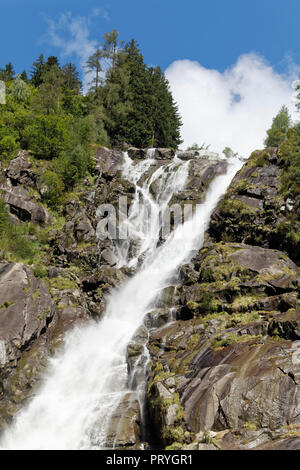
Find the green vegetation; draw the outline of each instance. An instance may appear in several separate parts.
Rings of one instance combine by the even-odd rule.
[[[281,190],[282,194],[287,197],[297,197],[300,193],[300,124],[298,124],[290,129],[287,134],[287,138],[282,144],[279,149],[279,153],[281,162],[283,169],[281,175],[281,184],[282,182]]]
[[[84,177],[92,167],[91,155],[99,145],[121,145],[125,142],[138,147],[168,147],[177,148],[181,141],[179,132],[181,121],[170,91],[168,82],[159,67],[154,68],[146,66],[135,39],[124,45],[119,39],[117,30],[103,35],[103,43],[87,61],[86,72],[91,80],[89,89],[83,94],[82,87],[76,67],[71,62],[61,66],[56,56],[51,56],[46,59],[42,53],[32,66],[30,80],[25,72],[17,76],[11,63],[0,69],[0,80],[5,81],[7,93],[6,106],[0,106],[0,161],[6,163],[16,156],[17,149],[24,149],[30,151],[35,159],[40,161],[40,185],[43,189],[42,197],[49,207],[57,209],[64,204],[66,196]]]
[[[280,162],[283,169],[281,173],[281,193],[286,197],[295,197],[300,194],[300,124],[298,123],[293,126],[287,107],[283,106],[273,120],[272,126],[267,132],[267,137],[265,141],[266,147],[278,147],[279,149]],[[300,92],[298,98],[297,108],[300,109]],[[252,157],[253,167],[256,163]]]
[[[10,301],[5,301],[1,306],[0,304],[0,309],[5,309],[14,304],[14,302]]]
[[[288,110],[286,106],[282,106],[279,112],[275,117],[272,124],[271,128],[267,132],[267,138],[265,139],[265,143],[266,147],[277,147],[286,140],[288,130],[291,124],[291,119]]]
[[[234,333],[232,333],[223,337],[217,336],[211,341],[211,348],[215,350],[221,349],[233,344],[242,343],[251,341],[255,341],[256,342],[262,338],[261,334],[256,336],[250,335],[238,335]]]
[[[78,288],[78,286],[75,281],[71,280],[71,279],[60,276],[51,279],[47,279],[47,282],[50,287],[50,288],[55,289],[62,290],[66,290],[71,289],[69,290],[74,290]]]
[[[243,426],[244,428],[245,429],[249,431],[257,431],[258,427],[256,423],[250,422],[245,422]]]
[[[4,202],[0,198],[0,259],[8,259],[12,261],[21,261],[29,263],[32,263],[36,252],[36,244],[28,238],[30,227],[29,225],[16,225],[12,223]]]
[[[241,313],[231,314],[225,311],[221,311],[223,312],[218,312],[210,313],[201,318],[204,325],[206,328],[211,320],[218,320],[222,321],[222,329],[225,329],[240,326],[254,322],[260,319],[259,313],[254,311],[252,312],[245,312]]]

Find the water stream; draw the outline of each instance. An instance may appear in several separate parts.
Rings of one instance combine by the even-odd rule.
[[[184,188],[188,174],[189,161],[184,162],[175,157],[170,163],[160,167],[142,183],[138,184],[142,177],[154,162],[151,151],[148,158],[138,163],[134,162],[126,155],[122,176],[136,185],[136,194],[131,206],[129,218],[124,223],[128,224],[131,240],[116,244],[115,249],[119,267],[125,265],[137,268],[136,274],[110,295],[105,314],[99,322],[92,321],[84,326],[76,327],[66,334],[64,346],[51,358],[41,386],[36,395],[25,408],[20,411],[13,423],[4,434],[0,443],[0,448],[13,449],[79,449],[104,448],[106,444],[106,436],[112,414],[129,388],[126,358],[126,347],[162,289],[169,285],[181,265],[189,260],[193,252],[202,246],[205,232],[212,212],[220,198],[225,192],[233,177],[242,164],[238,159],[229,159],[227,173],[216,177],[208,189],[205,202],[198,206],[194,216],[171,232],[164,243],[158,243],[162,215],[167,209],[172,196]],[[129,248],[134,240],[134,250]]]

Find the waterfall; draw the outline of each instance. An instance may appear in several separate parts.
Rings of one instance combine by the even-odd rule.
[[[118,266],[128,265],[136,268],[136,274],[123,285],[113,291],[109,298],[105,314],[99,322],[92,321],[84,326],[76,327],[66,334],[64,345],[49,361],[48,367],[40,388],[27,406],[18,413],[12,425],[5,432],[0,443],[1,448],[12,449],[79,449],[104,448],[111,416],[120,401],[129,390],[126,357],[126,347],[160,292],[174,276],[181,264],[189,260],[194,250],[201,248],[210,216],[219,199],[225,192],[232,178],[242,164],[238,159],[229,159],[227,173],[216,177],[208,189],[205,202],[198,206],[194,216],[174,229],[163,243],[159,243],[159,232],[162,214],[166,211],[173,194],[183,189],[188,175],[189,162],[183,162],[175,157],[170,163],[161,166],[142,182],[143,177],[155,162],[151,152],[146,159],[138,163],[134,162],[126,155],[122,176],[136,185],[136,192],[126,224],[130,229],[131,238],[129,242],[116,243],[115,253],[118,258]],[[130,245],[134,241],[134,250],[130,250]]]

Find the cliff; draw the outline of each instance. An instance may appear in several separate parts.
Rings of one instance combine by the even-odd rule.
[[[268,149],[253,153],[233,180],[227,192],[212,215],[205,245],[191,262],[181,268],[181,279],[172,302],[176,307],[177,321],[162,326],[152,332],[149,347],[151,358],[151,369],[148,387],[151,420],[160,444],[172,449],[300,449],[299,418],[299,344],[300,335],[299,282],[299,196],[295,199],[281,195],[281,167],[277,149]]]
[[[129,390],[115,411],[107,435],[106,447],[139,449],[141,443],[174,449],[300,449],[299,387],[300,368],[299,247],[298,227],[300,200],[281,193],[281,161],[275,148],[253,153],[238,173],[212,215],[204,245],[188,264],[182,266],[177,280],[161,291],[153,310],[149,312],[128,346],[127,353],[129,377],[132,391],[145,378],[136,366],[139,362],[147,368],[147,406],[142,417],[139,404]],[[26,236],[40,249],[39,257],[30,261],[22,260],[3,250],[0,269],[0,427],[4,430],[17,412],[36,393],[49,359],[62,344],[64,336],[71,327],[101,319],[111,291],[133,277],[136,267],[117,267],[112,241],[97,239],[98,209],[100,204],[112,204],[120,217],[118,202],[120,195],[126,196],[129,208],[137,188],[123,176],[121,170],[124,160],[122,152],[101,147],[95,154],[92,173],[72,194],[61,217],[50,211],[42,202],[43,186],[39,184],[40,163],[23,152],[1,172],[0,188],[14,226],[31,226]],[[207,188],[214,177],[226,172],[226,162],[199,157],[198,152],[180,152],[177,158],[190,162],[185,189],[175,194],[171,203],[195,205],[205,200]],[[175,155],[171,149],[156,149],[152,156],[154,161],[142,178],[148,178]],[[143,161],[147,156],[146,150],[131,148],[127,152],[134,161]],[[158,193],[160,186],[155,180],[149,189],[153,195]],[[136,246],[132,242],[128,249],[134,252]],[[145,345],[149,352],[145,360]]]

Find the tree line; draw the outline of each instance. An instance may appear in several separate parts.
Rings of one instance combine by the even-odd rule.
[[[42,178],[47,190],[44,197],[49,205],[55,206],[66,191],[71,190],[74,186],[86,173],[92,165],[91,157],[98,145],[121,146],[125,143],[138,147],[171,147],[176,149],[181,142],[180,135],[181,120],[167,81],[160,67],[147,67],[138,45],[134,39],[125,44],[119,40],[118,31],[114,31],[104,34],[102,43],[87,61],[85,68],[85,78],[88,83],[87,89],[83,90],[81,79],[75,65],[71,63],[61,65],[56,55],[45,58],[42,53],[32,64],[29,75],[25,71],[17,75],[11,62],[0,69],[0,79],[6,83],[6,106],[0,106],[0,159],[6,161],[14,157],[18,149],[29,149],[35,158],[47,161]]]

